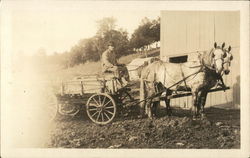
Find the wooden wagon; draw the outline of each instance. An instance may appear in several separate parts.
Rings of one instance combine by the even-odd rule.
[[[110,75],[101,76],[95,75],[87,75],[79,77],[69,81],[63,82],[61,86],[61,93],[57,95],[58,104],[57,109],[57,113],[64,115],[69,115],[73,116],[77,114],[82,108],[85,104],[87,114],[90,120],[97,124],[106,124],[112,121],[115,117],[117,113],[117,106],[123,106],[125,99],[133,100],[129,93],[129,87],[122,87],[118,79],[114,77],[111,73]]]

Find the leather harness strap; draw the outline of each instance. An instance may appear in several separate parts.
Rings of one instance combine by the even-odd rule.
[[[185,77],[184,72],[183,72],[181,64],[180,64],[181,76],[182,74],[183,81],[185,85],[185,88],[188,89]]]

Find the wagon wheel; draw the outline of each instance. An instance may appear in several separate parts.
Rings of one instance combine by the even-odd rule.
[[[58,104],[58,111],[61,115],[65,115],[74,116],[80,111],[80,109],[79,105],[72,104],[68,101],[65,101]]]
[[[88,99],[86,107],[88,117],[94,122],[94,123],[103,125],[108,123],[112,121],[114,118],[116,114],[116,104],[114,100],[110,95],[103,93],[99,93],[93,95]]]

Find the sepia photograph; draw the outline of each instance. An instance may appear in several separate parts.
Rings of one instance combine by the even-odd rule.
[[[46,1],[42,2],[34,1],[2,1],[1,6],[1,137],[1,157],[170,157],[249,157],[250,140],[249,133],[249,86],[249,2],[214,2],[122,1],[66,1]]]

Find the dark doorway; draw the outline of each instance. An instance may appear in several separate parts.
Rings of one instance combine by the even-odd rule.
[[[183,63],[187,62],[187,60],[188,56],[186,55],[184,56],[170,57],[169,60],[169,62],[174,63]]]

